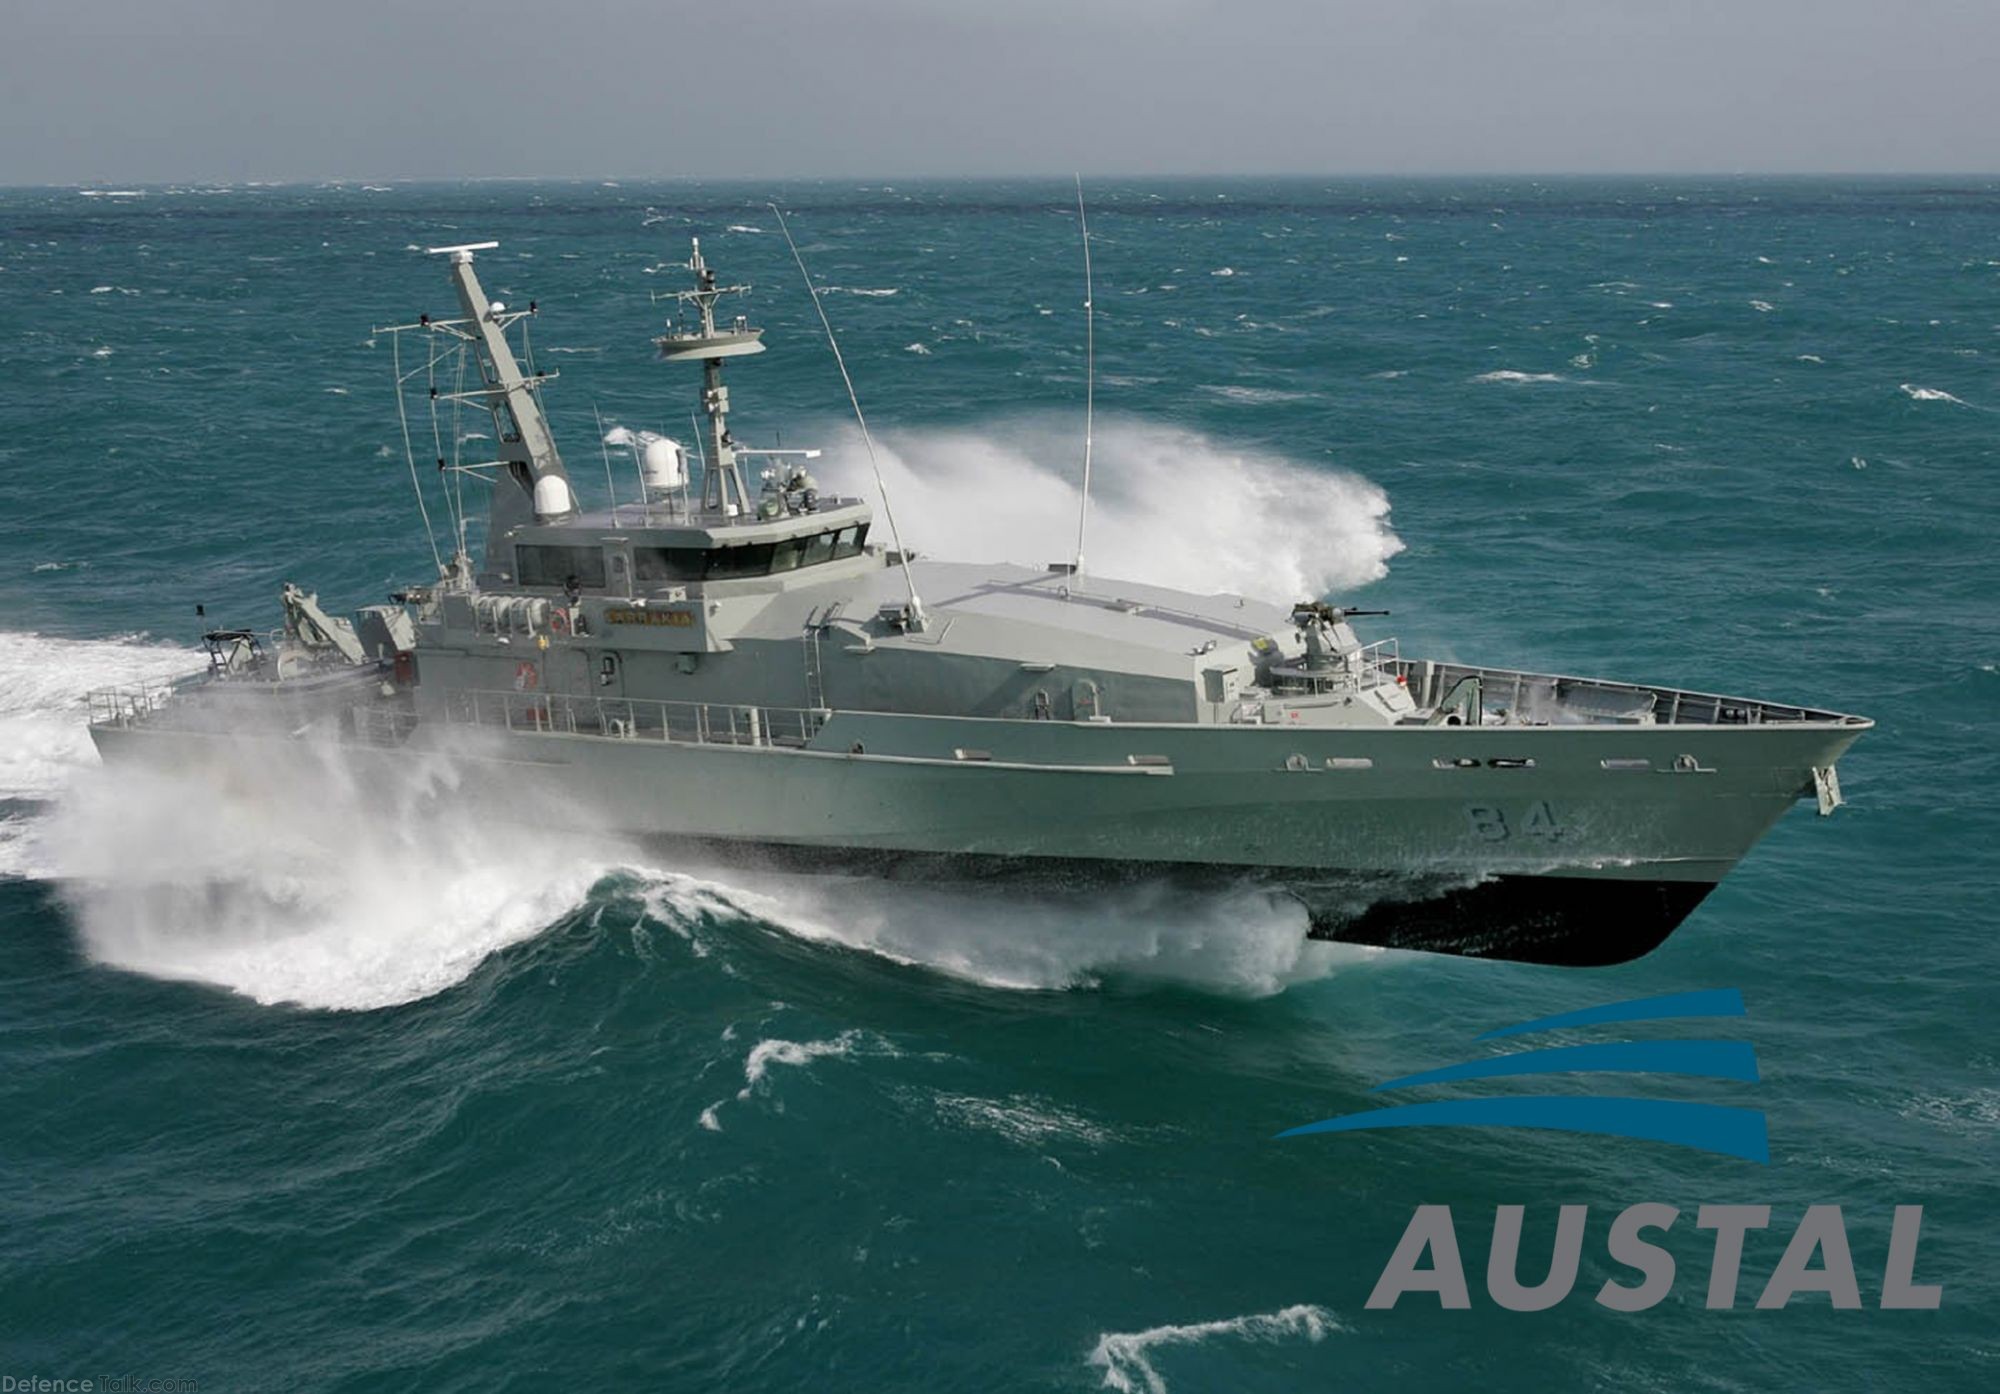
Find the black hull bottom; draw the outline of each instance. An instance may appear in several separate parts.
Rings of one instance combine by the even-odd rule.
[[[1108,887],[1146,882],[1183,886],[1191,893],[1249,886],[1297,900],[1307,909],[1314,939],[1430,953],[1569,967],[1610,966],[1639,958],[1661,945],[1714,888],[1711,882],[1560,876],[1499,875],[1482,879],[1330,873],[1326,870],[1219,866],[821,848],[715,840],[655,839],[661,846],[716,858],[718,865],[760,865],[779,871],[860,875],[886,880],[986,887],[996,895],[1085,896]]]
[[[1421,899],[1379,901],[1352,915],[1313,910],[1313,938],[1409,950],[1569,967],[1601,967],[1632,961],[1660,946],[1714,888],[1712,883],[1571,877],[1501,876],[1477,884],[1444,889]]]

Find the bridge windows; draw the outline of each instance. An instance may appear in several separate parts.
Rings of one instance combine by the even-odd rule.
[[[783,541],[711,548],[633,547],[635,578],[641,582],[681,582],[751,578],[784,573],[859,554],[865,549],[868,525],[864,523]]]
[[[606,585],[606,565],[603,551],[596,546],[518,545],[516,549],[516,574],[520,584],[533,587],[564,588],[572,579],[583,588],[603,589]]]

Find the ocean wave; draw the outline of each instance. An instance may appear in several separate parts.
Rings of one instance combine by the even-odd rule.
[[[1558,383],[1568,381],[1562,375],[1551,373],[1532,373],[1515,370],[1496,370],[1476,375],[1471,381],[1478,383],[1531,384],[1544,383]]]
[[[1902,1118],[1926,1122],[1952,1131],[1985,1132],[2000,1129],[2000,1089],[1984,1088],[1957,1095],[1919,1095],[1908,1099],[1897,1111]]]
[[[1110,982],[1171,985],[1242,997],[1267,997],[1380,958],[1380,950],[1308,939],[1308,913],[1291,895],[1254,882],[1195,890],[1164,877],[1106,886],[992,888],[853,877],[730,871],[728,896],[736,908],[793,937],[859,950],[903,966],[920,967],[989,988],[1016,992],[1093,989]]]
[[[281,756],[213,739],[195,760],[83,772],[62,792],[38,837],[42,873],[54,877],[87,954],[100,964],[150,976],[220,987],[258,1002],[334,1010],[371,1010],[419,1000],[464,982],[492,953],[541,933],[586,902],[596,884],[630,857],[609,834],[581,835],[583,810],[565,810],[562,838],[535,829],[451,816],[459,772],[450,756],[428,753],[364,775],[349,749],[331,743],[295,742]]]
[[[199,652],[179,645],[155,642],[140,636],[98,640],[79,640],[16,632],[0,635],[0,798],[41,799],[57,794],[74,772],[96,766],[98,757],[88,735],[86,695],[92,688],[166,680],[199,670],[205,661]],[[29,869],[0,862],[0,874],[28,874]],[[64,568],[84,563],[46,563],[39,567]]]
[[[1038,1149],[1055,1142],[1072,1141],[1096,1148],[1115,1140],[1111,1130],[1045,1099],[1016,1094],[1003,1099],[940,1093],[931,1098],[936,1113],[946,1122],[962,1129],[988,1132],[1027,1148]]]
[[[737,1102],[746,1102],[759,1092],[774,1067],[802,1067],[822,1058],[863,1056],[897,1056],[902,1053],[889,1041],[870,1032],[850,1028],[832,1039],[803,1041],[775,1038],[762,1039],[752,1047],[744,1062],[744,1084],[734,1097]],[[710,1131],[723,1131],[718,1112],[729,1100],[719,1100],[703,1110],[698,1119],[698,1126]]]
[[[1242,385],[1201,384],[1199,390],[1228,401],[1245,404],[1264,405],[1313,400],[1318,394],[1304,391]]]
[[[1313,1304],[1297,1304],[1274,1312],[1182,1325],[1165,1325],[1133,1333],[1104,1333],[1090,1354],[1089,1364],[1103,1371],[1102,1387],[1129,1394],[1168,1394],[1169,1386],[1153,1360],[1163,1350],[1225,1340],[1271,1343],[1301,1339],[1316,1345],[1330,1334],[1348,1331],[1331,1310]]]
[[[1904,382],[1899,388],[1904,394],[1918,401],[1941,401],[1963,406],[1970,405],[1947,391],[1920,386]]]
[[[18,633],[1,636],[0,693],[0,874],[54,882],[86,953],[101,964],[160,978],[207,983],[262,1002],[363,1010],[416,1000],[461,982],[494,950],[538,933],[583,902],[605,872],[636,859],[616,838],[599,831],[573,847],[538,832],[439,816],[454,792],[458,771],[449,755],[424,756],[366,784],[343,749],[299,741],[282,767],[267,752],[212,741],[197,762],[104,769],[89,737],[85,694],[94,687],[171,679],[201,669],[204,657],[194,649],[142,639],[76,640]]]

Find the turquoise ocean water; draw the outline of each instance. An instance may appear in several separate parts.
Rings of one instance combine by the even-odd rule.
[[[452,308],[426,245],[499,238],[480,266],[495,296],[534,300],[554,426],[588,501],[604,497],[593,418],[683,433],[694,382],[648,354],[689,233],[752,299],[775,349],[732,375],[741,435],[829,447],[829,476],[856,470],[841,390],[764,199],[782,197],[838,327],[917,547],[1041,563],[1068,554],[1082,389],[1080,262],[1070,190],[1054,183],[777,187],[605,184],[0,191],[0,1253],[0,1374],[195,1379],[201,1389],[1257,1390],[1419,1388],[1974,1390],[2000,1381],[2000,1079],[1994,1028],[2000,688],[2000,185],[1989,181],[1514,182],[1105,182],[1092,188],[1102,483],[1091,554],[1103,569],[1198,588],[1327,593],[1386,608],[1407,652],[1733,691],[1869,714],[1879,722],[1841,767],[1851,807],[1822,822],[1802,805],[1658,953],[1614,970],[1564,970],[1310,947],[1282,906],[1135,886],[1091,903],[998,902],[962,891],[759,881],[590,844],[523,850],[478,828],[361,824],[331,795],[280,808],[195,789],[106,787],[83,734],[83,688],[187,668],[198,620],[275,624],[278,584],[296,578],[342,609],[429,574],[377,327]],[[1479,1128],[1273,1141],[1280,1129],[1376,1104],[1374,1082],[1478,1053],[1477,1033],[1551,1011],[1706,986],[1742,988],[1748,1018],[1654,1030],[1752,1041],[1761,1082],[1555,1080],[1535,1092],[1646,1092],[1764,1109],[1771,1165],[1622,1140]],[[1546,1313],[1500,1311],[1482,1283],[1495,1205],[1528,1206],[1522,1275],[1539,1275],[1562,1203],[1591,1206],[1577,1293]],[[1845,1211],[1866,1309],[1750,1309],[1806,1205]],[[1474,1307],[1362,1305],[1417,1204],[1454,1207]],[[1644,1314],[1595,1306],[1611,1217],[1641,1200],[1679,1206],[1672,1296]],[[1720,1203],[1771,1205],[1773,1228],[1749,1237],[1737,1310],[1704,1308],[1711,1244],[1693,1212]],[[1926,1207],[1918,1279],[1945,1285],[1938,1312],[1875,1311],[1892,1207]]]

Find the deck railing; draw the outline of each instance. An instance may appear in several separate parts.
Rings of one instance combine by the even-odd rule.
[[[657,700],[554,693],[466,689],[446,694],[445,719],[456,724],[499,726],[514,732],[700,744],[801,748],[817,734],[831,713],[825,710]]]
[[[1487,724],[1544,724],[1772,725],[1798,723],[1850,723],[1859,719],[1821,710],[1744,698],[1643,685],[1419,660],[1389,659],[1388,669],[1405,677],[1420,707],[1435,707],[1468,678],[1479,680],[1482,714]]]
[[[89,725],[129,726],[143,723],[168,704],[179,692],[183,680],[157,679],[137,683],[110,685],[91,690],[86,695]]]

